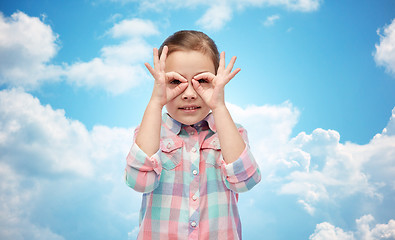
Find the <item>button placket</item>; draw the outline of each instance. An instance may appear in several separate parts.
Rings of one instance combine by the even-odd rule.
[[[190,161],[189,163],[190,165],[191,182],[189,185],[189,227],[193,230],[194,234],[190,235],[190,239],[194,239],[199,236],[192,237],[196,234],[199,227],[200,211],[199,207],[200,203],[199,198],[199,184],[200,180],[199,171],[200,155],[199,151],[200,147],[199,138],[199,133],[194,129],[190,131],[187,130],[189,137],[188,142],[190,145],[186,148],[189,149],[188,153]]]
[[[199,184],[200,180],[199,171],[199,165],[197,164],[198,165],[193,164],[192,177],[192,182],[190,185],[190,198],[189,202],[190,222],[190,229],[191,227],[195,233],[199,227],[200,212],[199,205],[200,205],[199,200],[197,196],[199,196]],[[192,157],[193,161],[195,161],[199,162],[199,157]],[[194,239],[196,238],[191,238]]]

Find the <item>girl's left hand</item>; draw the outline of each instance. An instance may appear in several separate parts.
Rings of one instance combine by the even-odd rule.
[[[218,107],[225,106],[224,93],[224,86],[242,69],[237,68],[232,72],[233,67],[236,60],[235,56],[232,57],[228,65],[225,68],[225,52],[220,53],[220,60],[217,75],[212,74],[214,73],[207,72],[199,74],[193,77],[192,82],[194,88],[203,100],[209,107],[213,111]]]

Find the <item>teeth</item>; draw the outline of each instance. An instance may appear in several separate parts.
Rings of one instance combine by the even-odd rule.
[[[193,110],[198,108],[196,107],[186,107],[183,109],[188,110]]]

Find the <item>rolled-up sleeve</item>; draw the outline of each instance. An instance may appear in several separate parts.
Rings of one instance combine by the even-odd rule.
[[[134,142],[128,154],[126,159],[125,178],[126,184],[130,187],[139,192],[147,193],[152,191],[158,186],[162,169],[161,162],[159,156],[161,150],[159,149],[157,153],[156,153],[150,157],[143,151],[139,147],[135,142],[134,138]]]
[[[243,138],[246,144],[246,147],[237,160],[229,164],[222,160],[222,164],[221,168],[223,173],[225,185],[231,190],[238,193],[247,191],[253,188],[261,179],[261,175],[258,164],[256,162],[250,150],[246,131],[242,128],[239,128],[239,131]]]

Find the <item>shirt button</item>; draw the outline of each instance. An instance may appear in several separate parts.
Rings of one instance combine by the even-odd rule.
[[[193,175],[197,175],[198,173],[198,171],[197,170],[193,170],[192,174],[193,172]]]
[[[192,221],[191,224],[192,227],[196,227],[197,225],[198,224],[194,221]]]
[[[168,143],[167,146],[168,149],[170,149],[172,145],[171,143]]]
[[[194,135],[194,132],[190,132],[190,135]]]
[[[191,150],[194,154],[197,150],[194,146]]]
[[[195,202],[197,200],[197,196],[195,195],[194,194],[192,198]]]

